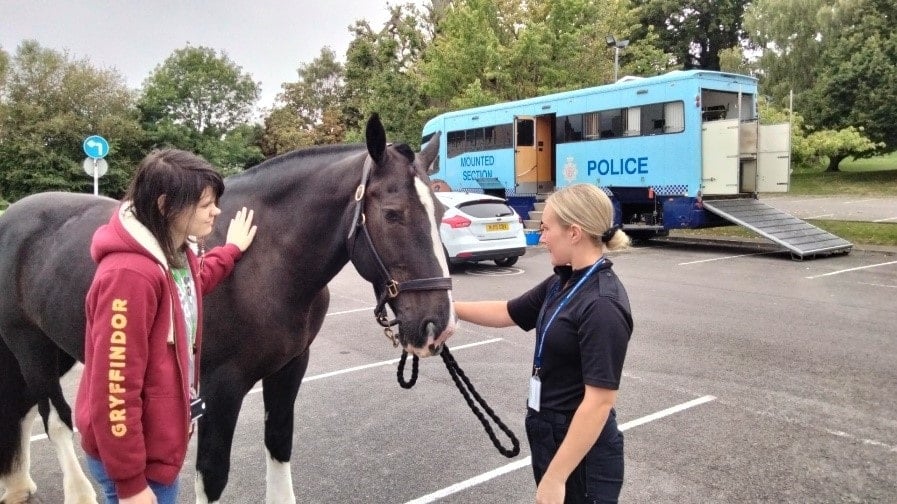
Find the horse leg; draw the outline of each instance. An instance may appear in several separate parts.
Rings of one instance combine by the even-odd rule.
[[[32,402],[29,406],[37,403],[46,433],[53,445],[63,473],[64,504],[93,504],[97,503],[95,491],[81,467],[74,449],[71,410],[64,397],[59,378],[73,366],[75,360],[60,350],[38,330],[30,327],[19,327],[17,331],[17,348],[11,348],[11,355],[15,354],[18,358],[16,364],[10,368],[20,371],[21,387],[15,394],[22,395],[22,390],[27,390]],[[22,455],[19,469],[30,482],[30,432],[33,421],[33,415],[31,420],[21,426],[22,438],[21,451]]]
[[[252,383],[244,383],[234,372],[220,369],[203,375],[201,394],[206,403],[205,414],[199,419],[195,484],[196,504],[207,504],[217,502],[220,498],[227,483],[230,466],[230,459],[233,437],[243,398],[251,388]]]
[[[50,384],[48,412],[40,411],[44,421],[44,426],[49,439],[53,443],[63,474],[63,484],[65,500],[65,504],[96,504],[96,494],[93,487],[82,469],[75,452],[73,437],[73,426],[71,408],[64,398],[59,380],[55,380]],[[70,356],[59,350],[59,376],[65,374],[73,365],[75,361]]]
[[[265,409],[265,443],[267,450],[266,499],[267,504],[288,504],[295,503],[292,481],[290,463],[293,436],[294,414],[294,405],[297,394],[308,365],[310,350],[306,349],[303,354],[293,359],[278,371],[263,379],[263,394]]]
[[[0,490],[4,491],[0,496],[0,504],[21,504],[27,502],[37,488],[30,476],[30,437],[33,424],[37,414],[36,402],[26,393],[27,387],[15,357],[5,343],[0,338]]]

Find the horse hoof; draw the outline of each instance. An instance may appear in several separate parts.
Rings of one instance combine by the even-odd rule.
[[[26,504],[34,494],[36,491],[36,485],[32,481],[28,488],[22,488],[15,490],[11,490],[7,489],[6,493],[0,499],[0,504]]]

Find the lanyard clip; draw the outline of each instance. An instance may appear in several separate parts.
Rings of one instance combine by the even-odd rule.
[[[539,377],[540,370],[541,368],[534,365],[533,368],[532,376],[537,377]]]

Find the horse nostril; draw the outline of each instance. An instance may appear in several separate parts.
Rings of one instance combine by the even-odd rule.
[[[435,345],[437,344],[431,344],[429,347],[432,356],[438,355],[440,354],[444,346],[443,344]]]

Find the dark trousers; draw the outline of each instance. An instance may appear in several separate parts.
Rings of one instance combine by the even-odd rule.
[[[623,435],[618,429],[615,411],[612,409],[598,440],[567,480],[565,504],[617,503],[622,486],[624,474],[624,442]],[[544,410],[540,412],[528,409],[525,425],[532,458],[532,466],[537,486],[566,435],[572,419],[572,414],[564,414]]]

